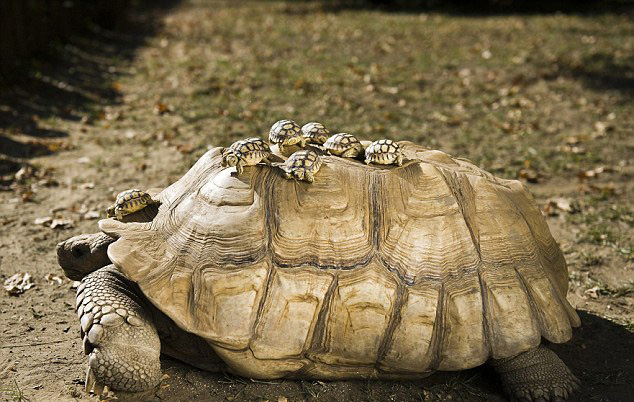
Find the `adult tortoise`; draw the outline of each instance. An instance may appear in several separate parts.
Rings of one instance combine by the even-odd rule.
[[[88,361],[87,388],[100,392],[104,387],[133,391],[151,388],[160,381],[160,351],[209,370],[225,365],[235,374],[260,379],[289,378],[336,379],[368,378],[391,379],[421,378],[437,370],[463,370],[489,362],[499,374],[511,399],[530,401],[565,401],[579,383],[561,360],[541,343],[543,339],[557,344],[569,340],[580,319],[566,299],[568,283],[566,263],[533,198],[518,181],[498,179],[467,161],[406,142],[398,142],[406,159],[402,166],[366,165],[360,161],[322,154],[323,164],[313,183],[285,180],[282,170],[262,165],[245,167],[243,175],[222,166],[223,147],[210,150],[181,179],[153,197],[161,204],[153,213],[99,221],[101,234],[77,236],[58,245],[58,261],[72,279],[84,276],[76,298]]]

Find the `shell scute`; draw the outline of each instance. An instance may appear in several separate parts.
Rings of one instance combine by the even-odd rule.
[[[320,270],[292,269],[276,269],[270,287],[253,340],[250,347],[255,357],[260,360],[269,359],[295,358],[302,355],[310,346],[317,321],[317,317],[323,305],[326,294],[333,280],[332,275]],[[286,339],[284,343],[279,342],[280,335]]]
[[[311,358],[320,362],[328,364],[361,365],[373,364],[378,360],[380,349],[385,337],[389,323],[396,305],[398,283],[378,264],[372,264],[361,270],[340,275],[336,291],[333,296],[326,325],[326,332],[321,342],[322,353],[317,352]]]

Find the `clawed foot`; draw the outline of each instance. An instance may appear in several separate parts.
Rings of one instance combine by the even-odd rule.
[[[529,383],[517,384],[505,386],[505,390],[511,397],[511,401],[522,402],[565,402],[579,386],[579,381],[572,373],[569,379],[563,380],[555,380],[546,385],[543,383]]]
[[[579,386],[580,382],[554,352],[542,346],[540,346],[512,358],[493,361],[491,364],[500,375],[505,392],[509,395],[512,401],[523,402],[565,402]]]

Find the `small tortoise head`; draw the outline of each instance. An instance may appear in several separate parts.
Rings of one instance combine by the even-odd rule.
[[[109,206],[106,211],[107,217],[109,217],[110,218],[115,216],[115,206]]]
[[[238,156],[233,152],[230,152],[223,156],[222,165],[225,167],[231,167],[236,166],[239,160]]]

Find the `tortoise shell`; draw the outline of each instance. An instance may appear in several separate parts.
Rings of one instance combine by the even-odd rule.
[[[311,122],[306,124],[301,128],[302,136],[306,138],[308,143],[312,143],[321,145],[324,144],[329,137],[329,131],[323,124],[316,122]]]
[[[271,128],[269,134],[269,141],[274,144],[293,145],[304,139],[301,135],[301,129],[299,125],[295,122],[291,120],[278,120]]]
[[[294,178],[298,180],[303,180],[313,182],[313,177],[319,170],[322,164],[321,158],[314,150],[302,150],[294,153],[289,157],[283,167],[287,179]]]
[[[359,155],[364,149],[363,145],[360,142],[354,135],[347,133],[338,133],[328,138],[324,145],[325,149],[330,153],[334,155],[353,158]]]
[[[155,220],[145,223],[123,223],[112,219],[100,220],[101,230],[119,239],[108,248],[108,256],[120,271],[136,282],[147,297],[182,328],[206,339],[235,373],[253,378],[417,378],[436,370],[459,370],[478,366],[489,359],[510,357],[537,346],[543,337],[554,343],[566,342],[580,319],[566,299],[568,278],[565,260],[532,196],[519,181],[498,179],[468,162],[406,142],[398,142],[407,159],[403,166],[387,170],[374,168],[357,161],[324,155],[318,179],[310,186],[285,179],[273,169],[258,166],[237,177],[221,167],[221,147],[210,150],[182,178],[158,195],[161,205]]]
[[[256,137],[251,137],[246,139],[237,141],[232,144],[225,152],[235,152],[246,153],[253,150],[257,149],[265,151],[270,152],[270,148],[269,144],[260,138]],[[252,145],[245,145],[250,144]]]
[[[379,164],[393,164],[402,165],[403,156],[399,146],[393,140],[387,139],[384,139],[375,141],[368,146],[365,151],[365,163],[368,164],[372,163]]]
[[[135,189],[131,189],[120,192],[117,196],[113,205],[107,209],[107,217],[116,217],[119,219],[126,215],[131,214],[144,208],[149,205],[154,203],[154,202],[149,194],[141,190]]]

